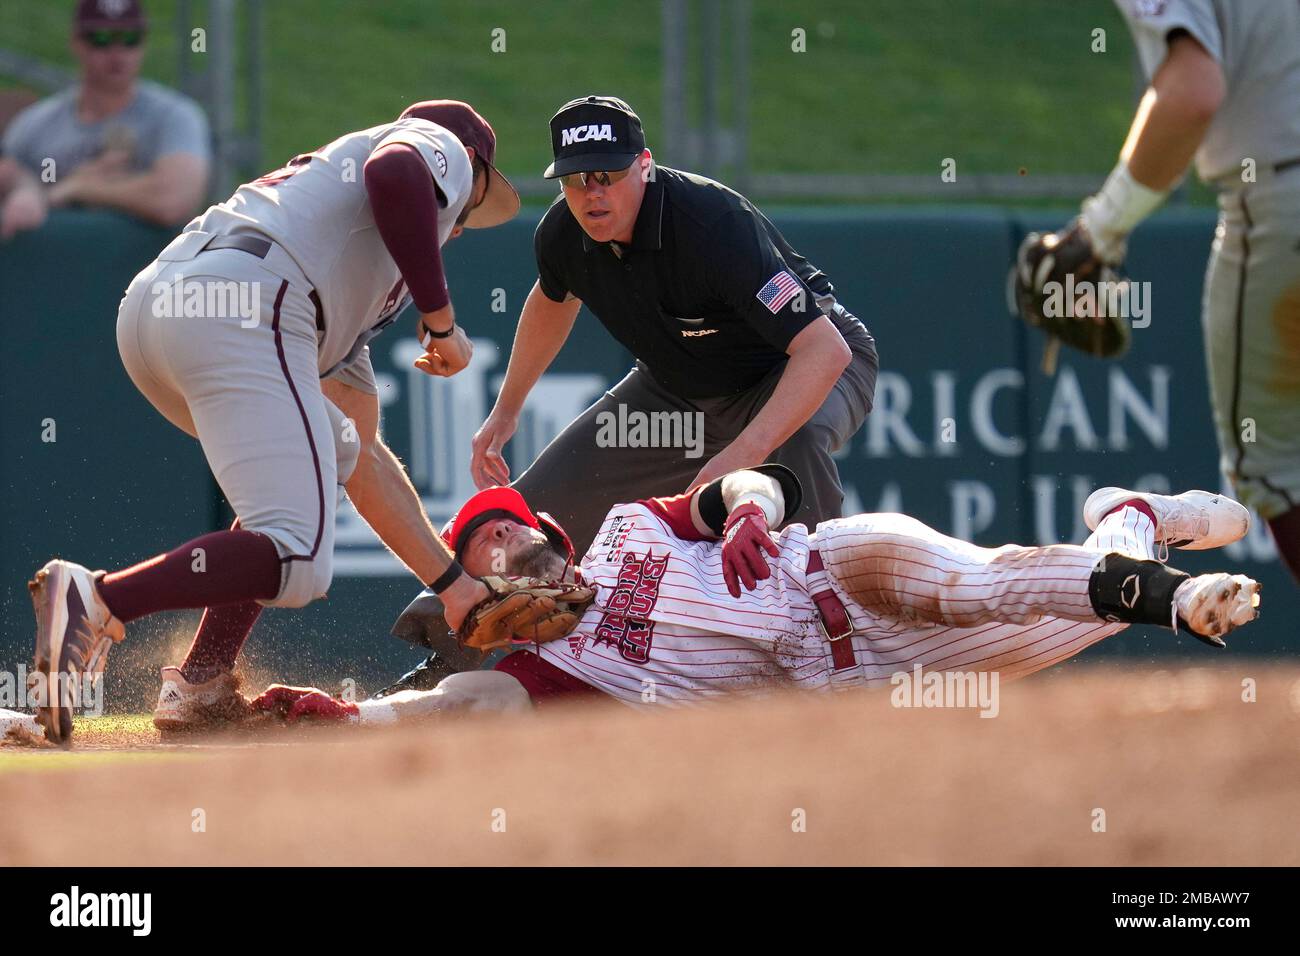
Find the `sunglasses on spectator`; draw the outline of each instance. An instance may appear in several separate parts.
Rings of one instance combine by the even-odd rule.
[[[622,180],[631,172],[632,167],[630,164],[626,169],[615,171],[581,172],[560,176],[559,180],[563,187],[570,188],[585,188],[589,178],[601,186],[607,187]]]
[[[143,31],[137,30],[96,30],[84,32],[83,40],[92,47],[103,49],[118,44],[131,48],[138,46],[143,41],[144,35]]]

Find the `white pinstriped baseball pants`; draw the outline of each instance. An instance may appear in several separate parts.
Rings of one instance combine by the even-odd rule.
[[[998,671],[1004,680],[1024,676],[1066,659],[1128,625],[1098,621],[1088,596],[1088,581],[1102,554],[1117,551],[1139,558],[1153,558],[1155,524],[1137,509],[1125,507],[1107,516],[1082,546],[982,548],[941,534],[909,516],[894,514],[861,515],[820,523],[813,544],[821,551],[831,585],[845,605],[856,629],[852,639],[859,666],[835,673],[833,683],[886,684],[894,673],[921,665],[924,670]]]

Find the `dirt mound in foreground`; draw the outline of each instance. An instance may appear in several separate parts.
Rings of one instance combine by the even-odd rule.
[[[1074,668],[1002,687],[999,715],[986,720],[973,710],[900,709],[885,691],[818,698],[784,695],[687,711],[633,712],[612,704],[553,711],[525,720],[474,720],[378,732],[330,731],[238,746],[160,748],[134,725],[79,756],[30,751],[0,775],[0,862],[8,864],[875,864],[1300,864],[1300,837],[1292,821],[1300,796],[1300,671],[1245,663],[1213,670],[1145,672]],[[1256,680],[1258,702],[1242,702],[1244,678]],[[137,744],[125,752],[100,747]],[[1106,832],[1093,831],[1103,812]]]

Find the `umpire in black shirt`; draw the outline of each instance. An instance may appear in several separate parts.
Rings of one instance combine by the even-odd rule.
[[[535,246],[539,277],[522,310],[503,386],[493,409],[473,441],[472,472],[479,488],[510,481],[501,449],[513,434],[526,396],[565,343],[583,302],[637,360],[633,371],[558,435],[514,484],[534,508],[548,511],[567,529],[580,554],[590,545],[610,505],[684,491],[734,470],[766,461],[782,462],[800,476],[804,503],[794,519],[810,526],[841,514],[843,491],[832,455],[859,429],[871,407],[878,365],[873,338],[861,323],[836,302],[830,280],[789,245],[769,220],[743,196],[712,180],[654,164],[639,119],[626,103],[613,97],[591,96],[565,104],[550,121],[554,160],[545,177],[561,179],[562,193],[536,229]],[[645,447],[640,436],[615,432],[615,425],[674,422],[677,435],[695,439],[689,447]],[[703,436],[694,435],[691,424],[703,424]]]

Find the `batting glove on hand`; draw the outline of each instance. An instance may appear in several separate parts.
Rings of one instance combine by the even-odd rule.
[[[752,502],[740,506],[731,511],[724,526],[722,557],[724,579],[732,597],[740,597],[742,582],[746,590],[753,590],[758,580],[765,580],[772,574],[762,551],[774,557],[778,556],[779,550],[769,534],[766,516],[762,508]]]
[[[255,711],[271,712],[288,723],[293,723],[303,718],[327,721],[348,721],[359,719],[359,711],[356,704],[334,698],[325,692],[315,688],[272,684],[251,705]]]

